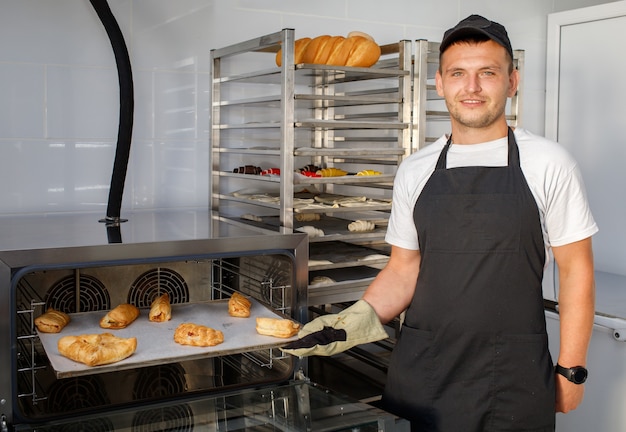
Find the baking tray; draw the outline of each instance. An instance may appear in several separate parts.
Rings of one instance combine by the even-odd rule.
[[[246,318],[231,317],[228,313],[228,300],[180,304],[172,304],[172,320],[161,323],[150,322],[148,318],[149,309],[142,309],[139,317],[128,328],[116,330],[100,328],[99,321],[108,311],[91,312],[70,314],[71,321],[59,334],[37,332],[57,378],[64,378],[108,372],[182,361],[233,354],[264,349],[276,348],[297,339],[297,335],[290,338],[279,338],[261,335],[256,332],[256,317],[285,318],[253,298],[249,298],[252,304],[250,317]],[[101,333],[108,332],[120,337],[137,337],[137,348],[134,354],[122,361],[106,365],[91,367],[59,355],[57,344],[62,336]],[[178,325],[185,322],[190,322],[207,326],[223,332],[224,342],[214,347],[196,347],[177,344],[172,338]]]

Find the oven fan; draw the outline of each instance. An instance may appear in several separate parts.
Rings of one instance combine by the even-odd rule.
[[[87,431],[92,432],[105,432],[114,431],[115,429],[111,421],[107,418],[96,418],[83,421],[73,422],[63,425],[54,426],[50,428],[41,429],[47,432],[83,432]]]
[[[180,404],[161,408],[149,409],[137,412],[133,417],[131,430],[134,432],[180,432],[193,431],[194,426],[192,409],[186,404]]]
[[[63,412],[80,410],[86,408],[99,407],[110,403],[107,398],[103,390],[105,386],[99,376],[90,376],[71,378],[55,381],[51,387],[48,399],[48,403],[52,412]]]
[[[76,280],[74,276],[68,276],[63,278],[54,284],[48,291],[46,295],[46,309],[52,308],[66,313],[83,312],[90,312],[110,309],[110,299],[109,294],[104,284],[94,277],[86,275],[80,275],[78,283],[79,284],[78,295],[79,307],[76,306],[77,296]]]
[[[173,270],[165,268],[157,268],[148,271],[139,276],[133,283],[130,288],[128,295],[128,302],[140,308],[149,307],[154,299],[159,295],[166,293],[169,295],[171,304],[179,304],[188,302],[189,298],[189,291],[188,286],[183,277],[178,273]]]
[[[184,369],[178,364],[169,364],[139,369],[134,385],[133,392],[133,399],[138,400],[149,399],[153,398],[157,399],[165,396],[179,395],[185,392],[187,388]]]

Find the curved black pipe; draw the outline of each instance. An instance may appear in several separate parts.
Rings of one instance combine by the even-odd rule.
[[[91,4],[99,17],[109,37],[113,50],[117,66],[120,91],[119,93],[120,103],[118,138],[109,194],[106,217],[100,222],[113,223],[124,222],[120,217],[122,199],[129,158],[133,125],[134,97],[132,71],[127,48],[123,35],[115,18],[112,13],[106,0],[90,0]]]

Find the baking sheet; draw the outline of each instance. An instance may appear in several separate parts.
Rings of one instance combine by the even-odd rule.
[[[107,311],[70,314],[71,321],[60,333],[54,334],[37,332],[58,379],[63,378],[122,370],[153,365],[218,356],[278,347],[298,337],[283,338],[261,335],[256,332],[256,317],[284,318],[253,298],[249,298],[252,304],[250,317],[246,318],[231,317],[228,313],[228,300],[172,305],[172,320],[161,323],[150,322],[148,318],[149,309],[142,309],[139,317],[128,328],[116,330],[100,328],[99,322]],[[58,341],[62,336],[101,333],[108,332],[119,337],[137,337],[137,350],[128,358],[116,363],[93,367],[74,361],[60,355],[57,346]],[[174,332],[178,325],[185,322],[190,322],[210,327],[223,332],[224,342],[214,347],[196,347],[177,344],[173,339]]]

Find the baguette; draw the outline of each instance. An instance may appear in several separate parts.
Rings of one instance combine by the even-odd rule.
[[[108,333],[100,334],[86,334],[78,336],[66,336],[59,339],[57,346],[61,355],[75,361],[91,366],[96,366],[108,364],[120,361],[130,356],[135,352],[137,345],[137,340],[135,337],[127,338],[120,338]]]
[[[288,319],[258,317],[256,317],[256,330],[258,334],[283,338],[287,338],[296,335],[300,329],[300,324]]]
[[[251,302],[245,297],[237,292],[234,292],[228,302],[228,312],[230,316],[237,317],[242,317],[246,318],[250,316]]]
[[[40,332],[47,333],[59,333],[70,321],[70,317],[66,313],[49,308],[45,313],[36,318],[35,318],[34,322],[37,328]]]
[[[174,335],[174,341],[182,345],[200,346],[203,347],[218,345],[224,341],[224,337],[222,332],[202,325],[191,323],[182,323],[176,328]]]
[[[100,321],[100,327],[108,329],[121,329],[126,327],[132,323],[139,315],[139,310],[136,306],[129,304],[121,304],[109,311]]]
[[[149,313],[149,321],[154,322],[163,322],[171,320],[171,307],[169,295],[168,293],[164,293],[153,301]]]

